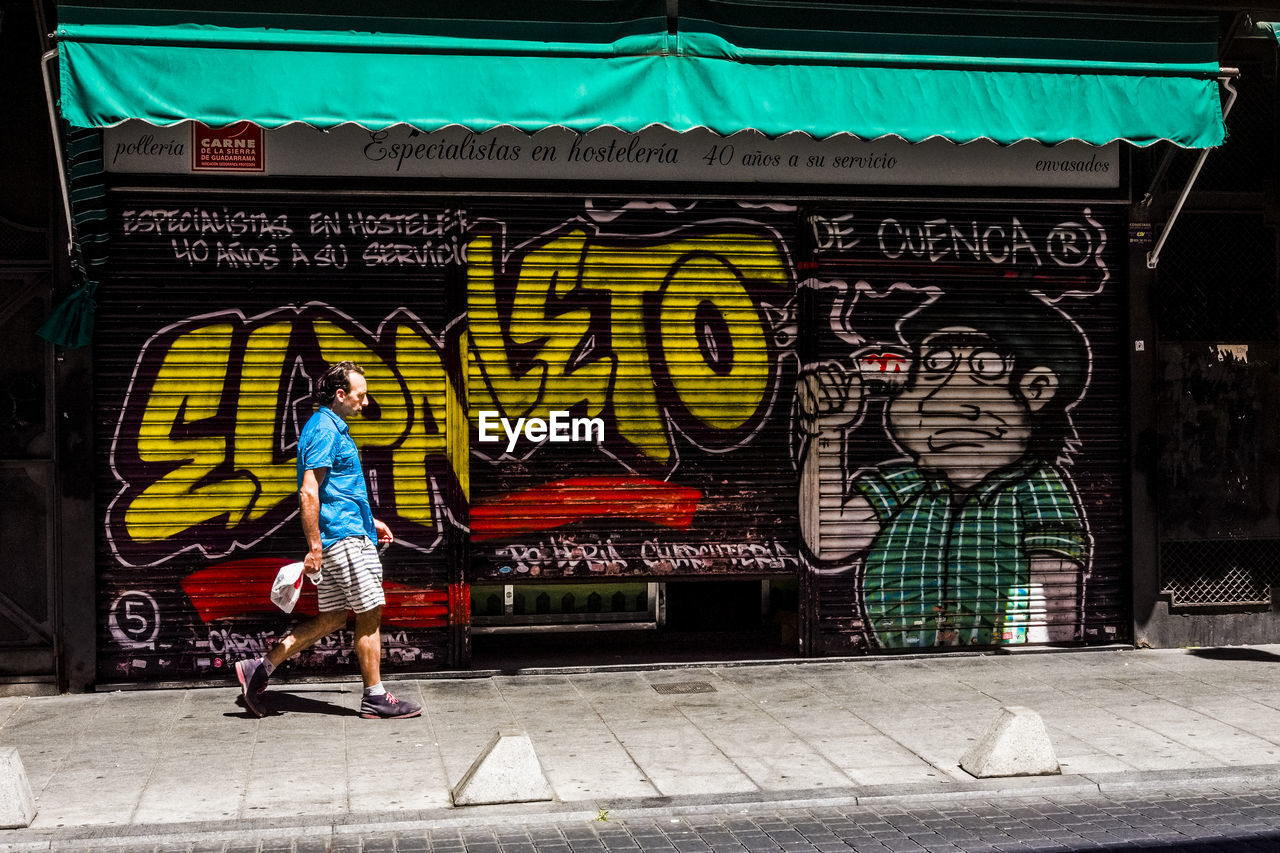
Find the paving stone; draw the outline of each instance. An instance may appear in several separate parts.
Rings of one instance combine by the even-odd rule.
[[[360,853],[362,846],[359,838],[334,838],[330,843],[330,849],[331,853]]]
[[[478,841],[467,843],[465,848],[468,853],[501,853],[501,846],[495,841]]]
[[[713,849],[700,839],[694,840],[682,840],[674,842],[673,846],[680,853],[707,853]]]
[[[899,838],[881,839],[880,843],[884,845],[886,849],[894,851],[917,851],[921,848],[915,842],[907,838],[897,837]]]
[[[397,853],[429,853],[432,849],[429,841],[425,836],[415,835],[401,836],[397,838]]]
[[[327,853],[330,849],[330,837],[318,837],[310,839],[296,839],[294,849],[296,853]]]
[[[503,826],[494,829],[491,834],[491,839],[501,844],[531,843],[532,839],[530,834],[525,827]]]

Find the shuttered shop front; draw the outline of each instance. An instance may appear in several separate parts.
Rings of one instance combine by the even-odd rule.
[[[799,564],[796,530],[797,482],[791,447],[791,390],[794,384],[796,209],[769,210],[729,200],[688,200],[676,205],[600,198],[469,206],[474,222],[501,222],[505,226],[489,235],[479,225],[468,244],[469,399],[472,427],[471,580],[477,584],[571,580],[620,581],[796,575]]]
[[[364,366],[372,403],[349,427],[361,450],[375,516],[389,523],[397,542],[385,550],[384,668],[390,671],[433,669],[456,663],[466,606],[459,584],[466,487],[464,399],[449,282],[457,272],[465,214],[445,201],[423,198],[408,202],[310,195],[110,192],[111,261],[99,296],[95,388],[99,454],[99,679],[106,681],[224,678],[232,661],[266,651],[291,622],[270,603],[269,592],[278,567],[303,557],[305,544],[297,514],[296,444],[312,409],[311,386],[329,361],[353,360]],[[290,663],[295,674],[347,673],[354,668],[350,625]],[[306,582],[294,616],[316,612],[315,588]]]
[[[808,445],[803,452],[802,510],[810,598],[815,608],[809,639],[820,652],[1114,639],[1125,636],[1128,614],[1124,482],[1127,468],[1121,311],[1124,247],[1121,210],[1098,205],[874,204],[821,207],[809,219],[805,313],[815,329],[797,391]]]
[[[362,453],[375,515],[390,524],[398,540],[386,550],[385,666],[392,671],[466,665],[471,584],[589,584],[606,602],[594,612],[645,610],[647,584],[671,579],[796,577],[800,565],[792,404],[796,367],[794,247],[800,213],[788,204],[775,211],[729,200],[689,201],[679,207],[600,199],[414,198],[412,203],[330,194],[111,192],[111,262],[100,298],[96,390],[99,429],[109,444],[100,469],[100,676],[104,681],[215,678],[231,661],[268,649],[290,621],[268,601],[275,570],[300,556],[303,540],[296,512],[296,441],[314,406],[309,390],[326,363],[349,358],[365,367],[372,403],[350,427]],[[292,664],[305,675],[348,671],[352,636],[343,631]],[[307,583],[298,613],[314,611],[314,593]],[[557,593],[549,611],[578,610]]]
[[[386,550],[386,667],[408,671],[467,665],[467,630],[495,611],[484,597],[473,620],[470,589],[514,588],[529,615],[551,620],[645,610],[645,586],[666,581],[796,579],[803,585],[801,653],[1123,639],[1126,603],[1120,209],[1099,205],[754,202],[709,198],[671,202],[630,199],[389,196],[111,192],[111,273],[101,290],[96,395],[104,452],[100,469],[101,678],[114,681],[216,677],[229,661],[266,649],[289,621],[268,603],[270,577],[301,552],[294,455],[298,433],[312,409],[310,385],[325,363],[348,358],[365,365],[373,402],[351,429],[362,450],[375,515],[391,524],[398,541]],[[294,664],[306,674],[347,672],[351,637],[343,632]]]

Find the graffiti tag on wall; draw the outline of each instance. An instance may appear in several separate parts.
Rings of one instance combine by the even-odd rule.
[[[235,310],[216,312],[168,325],[144,344],[127,391],[111,449],[110,465],[121,487],[106,512],[106,533],[114,553],[125,565],[154,565],[191,549],[210,560],[258,545],[297,512],[296,441],[312,410],[311,387],[327,363],[351,359],[364,365],[373,403],[369,415],[351,424],[352,435],[364,450],[372,500],[379,515],[399,523],[401,544],[424,551],[434,547],[445,523],[457,523],[458,509],[468,490],[465,454],[450,444],[445,425],[462,423],[463,399],[455,362],[441,342],[407,309],[395,312],[373,333],[328,305],[279,308],[250,318]]]
[[[1093,351],[1085,333],[1063,308],[1065,301],[1099,294],[1109,278],[1106,232],[1086,208],[1079,219],[1025,225],[1018,217],[975,219],[834,216],[810,218],[816,255],[848,276],[816,276],[804,284],[820,295],[829,343],[824,358],[805,366],[797,385],[803,493],[836,496],[801,517],[811,569],[853,577],[866,642],[886,648],[1080,639],[1084,581],[1091,568],[1093,537],[1069,467],[1080,445],[1071,413],[1088,393]]]
[[[361,269],[438,269],[464,262],[466,237],[470,225],[464,212],[455,210],[396,212],[352,210],[313,211],[302,214],[210,205],[190,207],[144,207],[121,210],[120,227],[123,236],[133,240],[157,240],[174,262],[195,270],[243,270],[264,273],[333,273]]]
[[[309,389],[327,363],[349,359],[364,365],[372,403],[350,429],[364,456],[374,510],[395,526],[399,544],[427,552],[435,547],[446,524],[466,529],[470,487],[466,425],[487,409],[515,418],[570,411],[606,422],[598,452],[630,469],[668,477],[678,464],[677,438],[702,451],[721,453],[746,445],[772,411],[778,394],[779,358],[793,335],[789,263],[779,237],[766,228],[738,221],[698,223],[663,237],[638,240],[593,233],[576,221],[501,258],[497,237],[475,234],[467,250],[468,318],[436,335],[408,306],[394,311],[372,331],[329,305],[282,306],[250,317],[238,309],[211,312],[167,325],[144,342],[126,391],[109,457],[119,487],[106,512],[107,541],[122,565],[157,565],[185,552],[216,560],[260,545],[297,513],[295,441],[313,406]],[[221,233],[286,237],[293,233],[284,215],[213,215],[206,211],[146,210],[125,217],[129,233]],[[310,216],[313,230],[436,228],[431,218]],[[490,465],[527,458],[543,445],[522,440],[509,455],[498,445]],[[469,405],[465,388],[468,362],[472,377]]]
[[[676,434],[703,450],[722,451],[745,444],[768,416],[778,393],[778,357],[795,332],[786,307],[792,295],[788,257],[777,235],[746,222],[704,223],[672,235],[639,242],[592,234],[576,224],[517,252],[500,268],[492,238],[474,238],[468,248],[468,325],[473,352],[472,411],[492,408],[511,418],[568,410],[585,417],[605,419],[606,451],[632,470],[670,471],[677,461]]]
[[[1078,219],[1061,220],[1049,224],[1025,223],[1016,215],[998,219],[956,218],[909,219],[904,216],[866,216],[850,214],[810,217],[811,238],[818,257],[854,253],[867,262],[901,262],[939,266],[975,263],[1000,269],[1018,267],[1028,271],[1025,280],[1036,282],[1035,290],[1054,301],[1064,295],[1082,296],[1097,292],[1110,278],[1107,257],[1108,242],[1106,231],[1087,207]],[[927,267],[918,273],[928,275]]]

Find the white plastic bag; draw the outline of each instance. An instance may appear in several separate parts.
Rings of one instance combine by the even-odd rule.
[[[299,598],[304,574],[305,564],[300,561],[282,566],[274,579],[270,597],[273,603],[285,613],[291,613],[296,605]],[[305,575],[315,584],[318,584],[322,576],[319,571]]]

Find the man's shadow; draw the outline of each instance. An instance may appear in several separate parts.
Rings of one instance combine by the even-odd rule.
[[[358,711],[352,708],[315,698],[308,694],[329,694],[348,695],[341,691],[329,690],[301,690],[296,692],[274,689],[265,694],[264,703],[268,716],[289,713],[297,713],[320,714],[338,716],[358,716]],[[229,714],[229,716],[252,716],[245,707],[243,696],[237,696],[235,701],[238,706],[245,710],[239,714]]]

